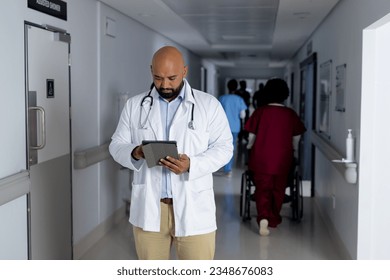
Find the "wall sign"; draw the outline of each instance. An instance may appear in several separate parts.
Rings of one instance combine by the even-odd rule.
[[[330,106],[332,90],[332,71],[331,73],[332,65],[332,61],[328,60],[320,65],[320,70],[319,89],[320,87],[318,102],[319,107],[317,119],[317,125],[318,131],[329,139],[330,139]]]
[[[46,79],[46,94],[47,98],[54,98],[54,79]]]
[[[61,19],[66,20],[67,20],[67,3],[63,1],[59,0],[28,0],[28,8],[30,8],[41,12]]]
[[[345,100],[346,80],[346,64],[343,64],[336,67],[336,111],[343,112],[345,112]]]

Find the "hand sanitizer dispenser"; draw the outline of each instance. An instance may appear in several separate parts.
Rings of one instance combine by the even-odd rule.
[[[346,140],[346,162],[354,162],[354,141],[352,133],[352,129],[348,129],[348,134]]]
[[[346,158],[332,160],[332,162],[340,163],[345,165],[344,173],[344,177],[347,182],[351,184],[356,184],[357,180],[357,164],[355,161],[354,153],[355,151],[354,143],[355,139],[353,137],[352,133],[352,129],[348,129],[348,132],[346,140]]]

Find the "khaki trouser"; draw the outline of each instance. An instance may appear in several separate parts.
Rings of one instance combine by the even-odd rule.
[[[176,255],[179,260],[211,260],[214,258],[215,248],[215,231],[210,233],[199,235],[183,237],[175,237],[174,234],[175,222],[174,224],[173,206],[168,204],[160,203],[161,209],[161,219],[160,232],[151,232],[143,231],[141,228],[133,226],[133,230],[137,255],[140,260],[166,260],[170,259],[170,254],[172,242],[174,243],[176,250]]]

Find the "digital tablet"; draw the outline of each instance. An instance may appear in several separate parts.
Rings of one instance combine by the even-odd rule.
[[[170,156],[178,159],[177,142],[175,141],[153,141],[145,140],[141,142],[143,146],[143,151],[147,165],[150,168],[159,165],[160,158],[161,159]]]

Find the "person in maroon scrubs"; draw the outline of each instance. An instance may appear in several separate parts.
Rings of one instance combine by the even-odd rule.
[[[282,218],[280,212],[285,194],[289,173],[294,155],[293,142],[293,138],[302,134],[307,130],[294,110],[283,105],[283,103],[289,95],[289,90],[285,81],[281,79],[275,78],[267,81],[264,90],[263,95],[266,100],[266,105],[257,108],[245,124],[245,130],[250,133],[249,147],[251,145],[248,167],[253,173],[254,183],[256,187],[255,194],[256,206],[258,215],[257,220],[259,227],[259,233],[264,236],[269,234],[269,227],[275,227],[282,222]]]

